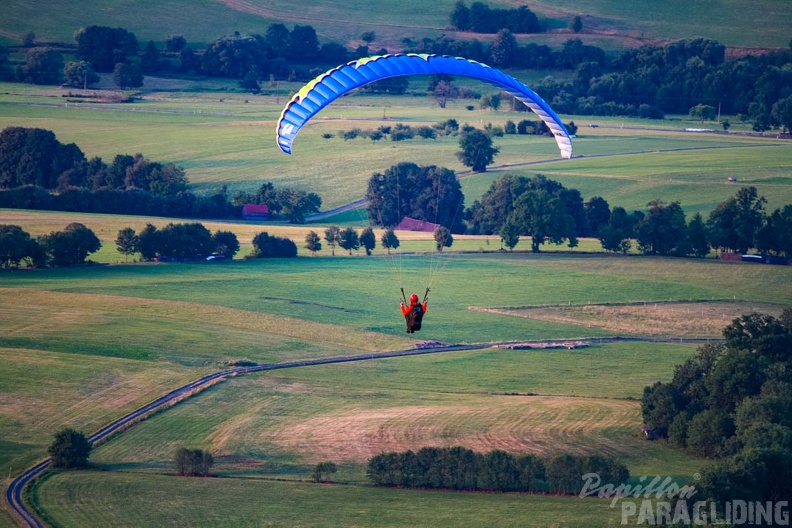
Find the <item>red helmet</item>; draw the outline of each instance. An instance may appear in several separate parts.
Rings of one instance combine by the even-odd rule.
[[[417,303],[419,299],[418,295],[416,294],[412,294],[410,297],[410,301],[413,303]]]

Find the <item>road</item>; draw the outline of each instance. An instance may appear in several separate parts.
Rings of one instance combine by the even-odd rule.
[[[539,344],[564,343],[570,341],[585,341],[591,343],[636,342],[670,342],[695,344],[722,341],[717,339],[684,339],[625,337],[610,337],[606,338],[579,338],[559,340],[544,340],[535,342],[503,343],[489,343],[462,345],[433,345],[404,350],[303,360],[243,367],[237,367],[220,371],[201,377],[114,421],[88,437],[89,442],[96,444],[129,427],[148,414],[164,409],[228,377],[264,371],[291,368],[419,355],[476,350],[520,344],[524,346],[532,343]],[[45,528],[43,522],[31,511],[27,508],[22,499],[23,490],[31,481],[42,474],[50,466],[51,458],[46,458],[33,465],[12,481],[5,493],[7,502],[16,514],[21,526],[35,528]]]

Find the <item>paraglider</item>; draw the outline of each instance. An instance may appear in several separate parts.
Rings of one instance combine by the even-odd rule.
[[[406,304],[406,297],[400,304],[401,311],[405,318],[407,326],[407,333],[413,333],[420,330],[422,326],[422,319],[427,310],[427,300],[429,289],[427,288],[426,293],[422,302],[419,302],[419,298],[417,294],[412,294],[410,297],[410,303]],[[402,288],[402,294],[404,297],[404,291]]]
[[[475,78],[496,86],[524,103],[543,120],[554,136],[563,158],[572,158],[572,144],[570,136],[561,120],[545,101],[522,82],[496,69],[481,63],[463,58],[428,54],[390,54],[359,59],[332,69],[320,75],[305,85],[287,104],[283,110],[277,125],[277,144],[284,153],[291,154],[293,141],[302,127],[317,113],[338,98],[355,89],[375,81],[396,76],[444,74]]]

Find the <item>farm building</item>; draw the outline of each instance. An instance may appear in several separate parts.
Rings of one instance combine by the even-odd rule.
[[[441,225],[433,223],[415,219],[404,217],[402,221],[394,228],[394,230],[407,231],[429,232],[432,233]]]
[[[245,204],[242,211],[242,215],[245,220],[269,220],[269,210],[267,205],[249,204]]]

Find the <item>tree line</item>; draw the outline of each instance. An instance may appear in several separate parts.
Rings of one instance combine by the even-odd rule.
[[[109,165],[98,156],[88,159],[77,145],[60,143],[52,131],[37,128],[7,127],[0,134],[0,207],[114,214],[123,214],[191,218],[220,218],[241,217],[242,206],[247,203],[268,205],[272,218],[284,218],[293,223],[303,223],[307,215],[318,212],[322,202],[319,195],[291,187],[276,187],[270,182],[264,182],[255,193],[240,192],[229,200],[225,186],[206,194],[193,192],[188,189],[189,181],[183,169],[175,164],[152,161],[140,153],[134,155],[118,154]]]
[[[644,389],[641,406],[645,425],[659,437],[667,439],[669,443],[696,456],[717,459],[702,471],[702,477],[694,484],[704,499],[710,499],[721,505],[730,500],[786,500],[792,493],[789,477],[792,473],[792,340],[792,308],[786,307],[778,318],[766,314],[752,313],[733,320],[723,331],[724,343],[699,346],[698,354],[675,368],[672,380],[666,383],[658,382]]]
[[[367,476],[374,485],[395,487],[506,492],[514,491],[527,492],[549,492],[557,494],[578,494],[582,487],[584,474],[595,473],[599,475],[603,484],[619,485],[629,479],[629,472],[625,465],[612,458],[595,455],[586,456],[562,454],[547,458],[541,458],[534,455],[516,456],[501,450],[494,450],[487,453],[478,453],[466,448],[457,446],[448,448],[424,447],[416,452],[412,451],[385,453],[374,456],[368,461]]]
[[[18,226],[14,225],[0,225],[0,266],[7,268],[17,268],[22,260],[34,267],[43,267],[50,266],[54,267],[69,266],[85,263],[87,256],[101,249],[101,242],[92,230],[80,223],[70,223],[63,231],[54,231],[46,235],[35,238]]]
[[[522,176],[507,175],[493,182],[487,192],[465,212],[469,232],[475,234],[498,234],[506,247],[511,249],[518,243],[520,236],[532,236],[532,251],[539,251],[542,244],[549,242],[576,247],[579,237],[598,237],[604,250],[625,253],[631,249],[633,239],[643,254],[705,257],[714,248],[744,254],[755,248],[763,254],[781,258],[792,258],[792,204],[776,209],[769,216],[764,209],[765,199],[753,186],[741,187],[734,196],[719,204],[706,219],[698,212],[688,220],[679,202],[666,203],[659,200],[649,201],[647,212],[638,211],[628,212],[622,207],[611,208],[604,198],[595,196],[584,203],[580,193],[542,175],[529,178]]]
[[[469,8],[458,2],[459,23],[473,19],[501,26],[493,41],[488,43],[475,40],[458,41],[446,35],[414,42],[406,37],[404,52],[461,56],[502,68],[575,70],[572,79],[561,81],[548,77],[535,89],[557,112],[584,115],[621,115],[661,118],[667,113],[689,113],[692,108],[705,105],[752,122],[755,130],[764,131],[779,127],[792,130],[792,74],[789,65],[792,61],[792,49],[726,60],[725,46],[712,39],[695,38],[627,50],[610,60],[601,48],[584,44],[580,39],[569,39],[558,50],[532,43],[519,45],[509,24],[522,24],[521,17],[531,12],[526,8],[507,10],[491,9],[479,1]],[[47,47],[28,50],[25,64],[12,71],[6,50],[0,50],[0,77],[41,84],[57,84],[65,80],[70,85],[84,87],[98,79],[94,71],[113,71],[118,84],[129,88],[143,83],[143,75],[175,70],[188,74],[238,78],[243,88],[257,93],[263,80],[276,85],[277,79],[306,80],[321,72],[321,64],[338,64],[371,54],[367,45],[377,37],[370,31],[360,37],[366,43],[352,51],[333,41],[320,45],[313,27],[297,25],[290,31],[284,24],[271,24],[263,35],[228,35],[215,40],[204,50],[195,50],[179,35],[168,36],[163,51],[150,41],[139,57],[137,38],[126,29],[92,26],[79,30],[76,35],[77,61],[65,63],[60,53]],[[397,82],[401,94],[407,85],[404,79],[376,83],[385,86]],[[508,17],[493,16],[508,11]],[[375,53],[388,53],[383,48]]]

